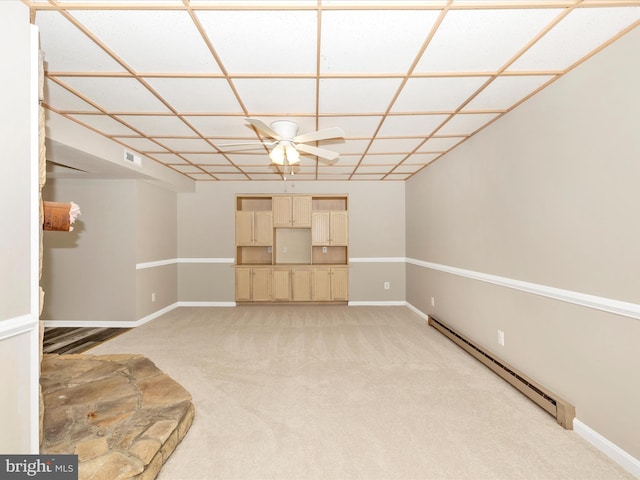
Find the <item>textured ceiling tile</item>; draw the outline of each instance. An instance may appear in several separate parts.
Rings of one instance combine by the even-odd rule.
[[[265,79],[236,79],[234,83],[251,117],[266,113],[278,113],[282,115],[301,113],[315,113],[316,108],[315,95],[315,81],[311,79]]]
[[[215,153],[186,153],[182,155],[182,156],[189,161],[198,164],[223,165],[229,165],[228,161],[224,155]]]
[[[150,156],[163,163],[168,164],[185,164],[188,163],[177,155],[170,153],[155,153]]]
[[[97,112],[98,110],[70,91],[51,80],[46,77],[44,85],[45,100],[46,104],[59,111],[72,111]]]
[[[334,127],[341,127],[345,133],[345,137],[369,137],[374,134],[382,118],[381,116],[335,116],[331,117],[319,117],[319,129],[324,129]]]
[[[464,140],[464,138],[454,137],[449,138],[433,138],[429,140],[423,145],[418,149],[418,152],[443,152],[447,151],[459,143]]]
[[[373,141],[368,153],[395,153],[410,152],[415,149],[421,140],[419,139],[377,139]]]
[[[467,135],[471,134],[498,116],[498,114],[457,114],[442,127],[437,133],[437,135]]]
[[[321,114],[344,113],[383,113],[387,110],[388,106],[401,82],[399,78],[370,78],[356,79],[351,78],[347,79],[320,79],[320,94],[319,105]]]
[[[49,11],[38,11],[36,15],[36,24],[39,28],[40,32],[41,49],[44,53],[44,59],[46,63],[46,71],[66,71],[70,72],[81,71],[104,72],[124,72],[125,70],[102,49],[70,22],[57,12]]]
[[[394,116],[388,116],[385,120],[378,134],[379,137],[390,136],[427,136],[448,118],[448,115],[396,115]]]
[[[492,82],[464,107],[463,111],[474,110],[506,110],[519,101],[553,78],[553,76],[503,76],[497,78]]]
[[[225,116],[202,115],[198,116],[185,116],[185,120],[195,127],[199,132],[205,136],[218,138],[223,137],[238,137],[255,140],[256,136],[253,130],[244,119],[244,117],[234,116]]]
[[[195,132],[176,116],[152,116],[130,115],[122,115],[116,117],[135,128],[146,136],[162,136],[166,135],[181,136],[195,136]]]
[[[269,157],[266,153],[253,155],[249,154],[235,154],[227,153],[226,156],[235,164],[239,166],[257,165],[261,165],[269,161]]]
[[[131,138],[115,137],[118,141],[140,152],[166,152],[167,150],[162,146],[157,144],[157,143],[145,138]]]
[[[139,10],[115,10],[89,11],[73,11],[72,14],[84,25],[91,29],[103,43],[137,72],[203,72],[216,73],[220,70],[194,24],[187,13],[183,11]]]
[[[276,10],[254,11],[198,11],[197,15],[220,58],[225,68],[230,74],[241,73],[277,72],[282,73],[316,73],[316,62],[317,14],[313,11],[288,11]]]
[[[444,78],[412,78],[408,80],[393,107],[391,112],[417,112],[440,111],[454,111],[467,99],[488,80],[488,77],[446,77]]]
[[[403,163],[403,165],[421,164],[419,165],[427,164],[431,162],[437,158],[440,154],[432,153],[416,153],[407,158]]]
[[[355,140],[347,139],[343,141],[337,140],[330,140],[322,142],[322,148],[337,152],[341,154],[363,154],[365,151],[369,143],[369,140]]]
[[[624,8],[603,8],[593,9],[589,8],[575,9],[521,57],[509,67],[508,71],[529,70],[563,70],[569,67],[581,57],[587,54],[599,46],[603,42],[615,35],[640,18],[640,7],[628,7]]]
[[[473,9],[471,10],[450,10],[446,16],[417,66],[415,72],[457,72],[462,71],[479,72],[496,71],[501,67],[524,47],[533,35],[538,33],[562,11],[557,9]]]
[[[322,49],[320,59],[321,73],[347,73],[369,72],[406,73],[412,64],[438,16],[438,12],[427,10],[420,11],[404,10],[393,11],[385,10],[339,10],[324,12],[322,18]]]
[[[213,147],[203,140],[199,139],[166,138],[157,139],[157,141],[172,151],[193,152],[213,152]]]
[[[197,112],[208,112],[220,114],[242,113],[241,107],[227,81],[223,79],[201,78],[148,78],[146,80],[156,92],[174,108],[178,113]]]
[[[146,89],[138,80],[130,78],[113,78],[65,77],[64,82],[80,93],[92,99],[102,108],[109,112],[133,112],[137,111],[150,112],[169,112],[166,106]]]
[[[75,114],[69,116],[80,122],[98,131],[107,136],[120,135],[126,136],[127,135],[138,135],[137,133],[121,123],[106,115],[91,115]]]
[[[406,154],[391,154],[393,155],[385,154],[367,154],[362,161],[362,165],[394,165],[403,160],[406,156]]]

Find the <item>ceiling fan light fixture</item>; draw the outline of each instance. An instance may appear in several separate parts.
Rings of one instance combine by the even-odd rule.
[[[300,159],[300,154],[296,149],[294,145],[289,142],[285,141],[281,141],[273,148],[269,154],[269,158],[270,158],[272,162],[278,165],[293,165],[299,163]]]
[[[284,165],[285,157],[285,151],[284,147],[280,143],[273,148],[269,154],[269,157],[273,163],[280,165]]]

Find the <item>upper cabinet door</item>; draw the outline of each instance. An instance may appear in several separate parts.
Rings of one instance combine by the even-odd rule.
[[[249,246],[253,245],[253,227],[254,219],[253,212],[249,211],[236,211],[236,245],[243,246]]]
[[[345,211],[333,211],[330,215],[330,245],[348,245],[348,213]]]
[[[313,212],[312,217],[312,243],[315,245],[330,245],[330,216],[329,212]]]
[[[291,226],[301,228],[310,228],[312,221],[312,196],[294,196],[292,199],[292,214],[291,216],[292,222]]]
[[[290,227],[292,224],[292,197],[288,196],[273,196],[273,227],[277,228],[282,227]]]
[[[256,211],[255,213],[254,226],[253,245],[260,246],[271,246],[273,242],[272,212],[268,211]]]

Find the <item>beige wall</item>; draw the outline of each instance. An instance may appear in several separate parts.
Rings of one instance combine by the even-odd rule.
[[[139,181],[136,185],[136,263],[157,262],[165,260],[175,260],[177,253],[177,193],[146,182]],[[157,311],[177,303],[177,267],[175,263],[165,265],[154,266],[136,270],[136,319],[140,319]],[[155,293],[155,301],[151,298]]]
[[[323,193],[349,194],[349,257],[369,259],[366,263],[353,262],[350,269],[350,301],[404,301],[405,295],[404,280],[405,268],[402,262],[371,262],[370,259],[404,258],[405,241],[404,206],[404,182],[297,182],[289,180],[278,182],[201,182],[197,184],[195,193],[179,193],[178,198],[178,258],[205,259],[234,259],[235,199],[237,194],[266,193],[318,194]],[[229,264],[204,263],[180,263],[179,268],[179,300],[197,302],[234,302],[234,272]],[[384,281],[391,282],[391,290],[383,290]]]
[[[50,179],[43,193],[44,199],[56,201],[74,201],[79,204],[82,212],[71,232],[45,232],[44,244],[43,287],[46,292],[46,300],[42,318],[47,320],[114,321],[137,321],[177,302],[177,268],[175,264],[177,243],[176,222],[176,193],[143,181],[126,180]],[[136,269],[136,265],[166,260],[174,261],[168,264]],[[157,300],[152,300],[152,292]]]
[[[81,212],[72,232],[45,232],[42,285],[46,293],[42,318],[46,320],[85,320],[122,321],[135,320],[136,208],[136,180],[73,180],[50,179],[43,191],[43,199],[62,202],[74,201],[80,206]]]
[[[20,2],[0,2],[0,57],[2,61],[2,99],[0,111],[0,144],[3,148],[0,163],[0,217],[2,221],[2,232],[0,238],[0,371],[0,451],[4,454],[38,452],[38,410],[37,406],[39,365],[37,348],[38,328],[37,284],[37,242],[39,231],[37,220],[33,215],[37,208],[37,169],[33,160],[37,154],[37,142],[30,138],[37,120],[34,110],[37,106],[37,90],[31,83],[32,67],[37,45],[32,45],[28,8]]]
[[[636,29],[409,181],[406,187],[407,219],[407,258],[530,283],[636,304],[640,303],[638,280],[640,224],[638,220],[640,164],[640,89],[636,86],[640,73],[640,29]],[[407,266],[407,301],[426,313],[433,313],[577,406],[577,419],[639,459],[640,392],[638,388],[640,321],[416,265]],[[505,331],[505,347],[497,345],[497,329]],[[431,307],[430,297],[435,297],[435,307]]]

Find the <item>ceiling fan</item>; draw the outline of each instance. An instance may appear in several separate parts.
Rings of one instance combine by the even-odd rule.
[[[288,120],[276,120],[269,125],[258,119],[249,117],[245,119],[263,136],[273,139],[273,141],[264,141],[259,143],[269,146],[273,146],[269,154],[271,161],[278,165],[294,165],[300,162],[300,151],[330,162],[335,160],[339,157],[339,153],[309,145],[306,143],[345,137],[342,129],[338,127],[331,128],[298,135],[298,126],[295,122]],[[220,146],[228,146],[253,144],[253,142],[222,145]]]

